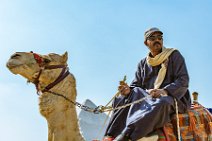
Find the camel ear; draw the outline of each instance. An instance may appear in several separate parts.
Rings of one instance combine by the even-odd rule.
[[[62,55],[63,61],[63,62],[67,62],[68,58],[68,52],[67,51]]]

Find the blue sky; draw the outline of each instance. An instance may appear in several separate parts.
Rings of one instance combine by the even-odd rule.
[[[206,107],[212,107],[211,80],[211,76],[212,62],[210,58],[212,38],[211,32],[212,18],[211,14],[212,4],[211,0],[180,0],[176,1],[170,0],[133,0],[71,0],[67,1],[33,0],[0,0],[0,53],[1,57],[0,62],[0,87],[1,91],[0,96],[0,140],[15,141],[47,141],[47,125],[45,119],[39,114],[38,105],[38,99],[35,88],[32,84],[26,84],[26,80],[19,76],[15,76],[8,71],[5,65],[10,55],[17,51],[33,51],[42,54],[47,54],[52,52],[62,54],[67,50],[69,54],[69,59],[68,63],[71,71],[76,77],[78,94],[77,101],[82,102],[86,99],[91,99],[96,105],[105,105],[117,91],[118,82],[126,75],[128,84],[132,81],[138,63],[149,52],[143,42],[143,34],[146,29],[153,26],[159,27],[164,33],[164,44],[168,47],[175,47],[182,53],[186,61],[190,77],[190,88],[191,92],[196,91],[200,94],[199,101]]]

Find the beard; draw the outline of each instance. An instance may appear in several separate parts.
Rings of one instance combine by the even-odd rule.
[[[152,53],[154,52],[155,55],[156,53],[156,55],[160,53],[162,50],[162,48],[163,44],[157,41],[153,43],[151,47],[150,45],[149,48]]]

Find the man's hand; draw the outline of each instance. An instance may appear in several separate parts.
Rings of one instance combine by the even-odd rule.
[[[120,81],[120,85],[119,85],[118,89],[121,94],[125,96],[129,95],[131,90],[130,89],[130,88],[127,83],[123,82],[125,81]]]
[[[168,95],[167,91],[163,89],[150,89],[146,91],[154,98],[159,98],[159,97]]]

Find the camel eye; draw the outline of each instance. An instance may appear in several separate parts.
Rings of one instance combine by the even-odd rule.
[[[16,53],[12,55],[11,58],[12,59],[14,59],[20,56],[22,56]]]
[[[44,58],[44,63],[50,63],[52,61],[46,58]]]

